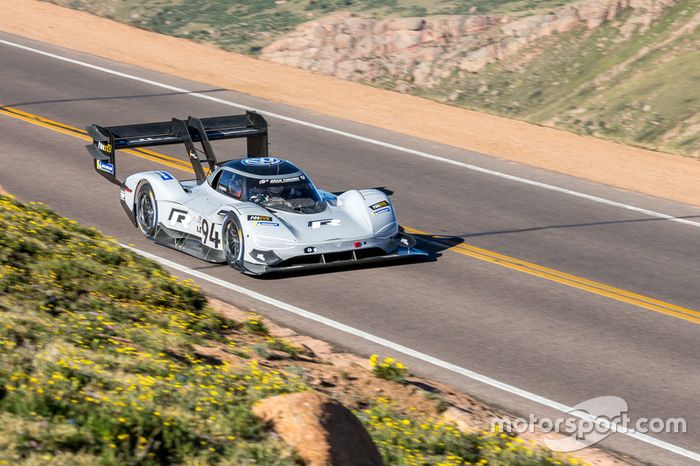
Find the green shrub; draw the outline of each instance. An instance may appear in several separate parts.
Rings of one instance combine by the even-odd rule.
[[[269,335],[269,330],[265,323],[259,319],[255,319],[249,319],[244,322],[245,327],[247,330],[260,335]]]
[[[367,409],[356,412],[374,440],[387,464],[403,466],[441,466],[482,465],[537,466],[582,464],[576,460],[555,456],[549,451],[536,446],[532,441],[526,442],[519,438],[500,433],[479,432],[465,433],[452,424],[437,420],[426,420],[402,414],[396,410],[388,399],[380,397]]]
[[[400,362],[390,357],[382,359],[381,363],[378,359],[378,355],[374,354],[369,359],[373,374],[379,378],[404,384],[406,375],[408,374],[408,370],[406,366]]]

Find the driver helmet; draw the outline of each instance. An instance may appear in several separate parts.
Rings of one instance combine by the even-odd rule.
[[[283,187],[281,186],[270,186],[268,190],[269,194],[272,196],[278,197],[282,194],[283,190]]]
[[[234,176],[231,180],[228,187],[230,194],[235,197],[240,198],[242,194],[242,178],[239,176]]]

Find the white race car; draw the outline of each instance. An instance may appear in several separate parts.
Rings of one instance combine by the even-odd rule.
[[[93,157],[97,172],[120,187],[121,202],[130,219],[146,236],[160,244],[176,249],[210,262],[227,263],[245,273],[256,275],[265,273],[427,255],[424,251],[415,248],[415,240],[400,229],[392,203],[383,191],[375,189],[352,190],[337,195],[317,189],[305,173],[291,162],[268,156],[267,121],[257,113],[247,111],[246,115],[183,120],[109,127],[91,125],[87,129],[94,142],[86,147]],[[116,179],[115,152],[120,149],[144,147],[184,143],[196,177],[192,180],[178,180],[168,171],[148,171],[130,175],[123,182]],[[210,140],[247,138],[248,157],[218,163],[212,149]],[[194,142],[200,142],[203,149],[197,149]]]

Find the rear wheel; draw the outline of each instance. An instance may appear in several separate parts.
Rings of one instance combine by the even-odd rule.
[[[154,193],[149,183],[145,182],[139,188],[137,192],[135,207],[135,215],[139,229],[142,231],[147,238],[153,238],[156,232],[158,219],[157,205]]]
[[[234,215],[229,214],[225,219],[222,225],[222,232],[223,248],[226,260],[232,267],[241,270],[243,269],[244,245],[244,240],[243,233],[238,220]]]

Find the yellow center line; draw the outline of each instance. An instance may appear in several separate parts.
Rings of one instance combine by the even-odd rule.
[[[4,106],[0,106],[0,114],[2,114],[53,130],[60,133],[76,137],[86,141],[92,141],[85,130],[59,122],[37,115],[26,112],[16,108]],[[146,149],[140,148],[138,149],[130,149],[122,151],[149,160],[162,163],[168,166],[192,173],[193,171],[189,162],[173,157]]]
[[[407,232],[428,236],[428,242],[448,247],[448,250],[479,260],[494,264],[551,281],[623,302],[642,308],[663,314],[676,317],[693,323],[700,324],[700,312],[605,284],[529,262],[464,243],[453,245],[447,240],[417,229],[405,227]],[[0,114],[25,121],[57,132],[87,141],[92,140],[84,130],[14,108],[0,106]],[[129,149],[121,152],[169,166],[190,173],[194,173],[188,162],[147,149]]]
[[[448,249],[454,252],[542,278],[640,307],[646,309],[680,318],[695,323],[700,323],[700,312],[679,306],[649,297],[560,271],[464,243],[450,246],[450,242],[439,237],[417,229],[405,227],[405,230],[411,233],[430,236],[428,241],[442,246],[449,246]]]

